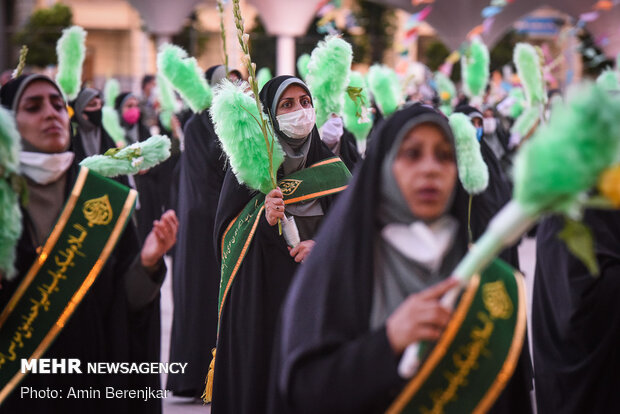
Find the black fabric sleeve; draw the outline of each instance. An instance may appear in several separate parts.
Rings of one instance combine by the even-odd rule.
[[[157,298],[162,284],[165,278],[167,267],[162,257],[156,265],[154,271],[146,268],[142,265],[139,254],[135,256],[132,263],[126,271],[124,279],[124,284],[130,310],[135,311],[139,310],[149,304]]]
[[[388,340],[385,327],[368,333],[355,340],[331,346],[327,345],[325,349],[319,349],[314,353],[300,359],[296,366],[292,367],[287,386],[291,400],[287,402],[293,413],[320,413],[372,412],[385,409],[394,396],[401,389],[404,382],[398,375],[397,368],[399,359],[392,350]]]

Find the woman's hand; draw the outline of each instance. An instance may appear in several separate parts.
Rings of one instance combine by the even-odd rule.
[[[458,280],[449,278],[419,293],[410,295],[388,318],[386,324],[386,331],[389,342],[394,352],[399,355],[412,343],[422,341],[435,341],[440,337],[450,318],[451,312],[440,305],[439,300],[446,292],[458,285]]]
[[[285,208],[282,191],[278,187],[266,194],[265,203],[265,215],[268,223],[271,227],[278,223],[278,219],[283,220]]]
[[[309,255],[315,244],[314,240],[307,240],[301,242],[294,248],[289,247],[289,251],[292,258],[293,257],[296,262],[299,263],[306,259],[308,255]]]
[[[174,211],[169,209],[162,215],[160,220],[154,221],[153,228],[146,238],[141,251],[141,262],[144,267],[149,268],[154,267],[168,250],[175,244],[178,227],[178,220]]]

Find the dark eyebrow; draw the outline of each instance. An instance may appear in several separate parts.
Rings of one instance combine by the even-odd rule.
[[[24,100],[29,101],[40,101],[44,99],[46,95],[31,95],[33,96],[28,96],[24,98]],[[50,94],[46,96],[49,96],[52,100],[59,99],[64,100],[61,95],[56,93],[57,94]]]
[[[281,98],[278,103],[279,104],[284,101],[294,100],[296,98],[292,97],[287,97],[289,98]],[[304,94],[299,97],[299,99],[301,99],[305,97],[310,98],[308,94]]]

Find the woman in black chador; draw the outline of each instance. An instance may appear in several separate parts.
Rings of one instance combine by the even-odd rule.
[[[86,364],[96,362],[142,362],[132,341],[136,329],[131,316],[150,308],[157,297],[166,272],[163,255],[175,242],[177,221],[173,211],[168,211],[155,224],[151,223],[151,231],[140,248],[135,226],[129,222],[98,276],[62,330],[44,354],[42,358],[78,358],[81,363],[83,374],[30,374],[17,386],[0,407],[0,413],[147,413],[161,412],[161,400],[67,398],[70,388],[77,390],[100,390],[103,395],[107,386],[119,389],[142,389],[148,384],[159,387],[159,376],[145,375],[140,376],[93,374],[86,373]],[[0,91],[0,104],[14,113],[17,129],[21,137],[20,172],[25,178],[29,193],[29,203],[22,208],[23,230],[16,249],[17,276],[11,280],[3,280],[0,292],[0,309],[5,307],[37,258],[39,249],[44,246],[78,177],[79,167],[70,146],[69,118],[62,92],[56,83],[43,75],[21,75],[7,84]],[[20,387],[58,390],[65,398],[32,398],[20,396]],[[145,347],[141,341],[140,352]]]
[[[261,214],[255,233],[225,301],[220,318],[214,374],[212,408],[212,413],[260,413],[266,411],[266,396],[272,347],[278,313],[299,262],[305,259],[314,245],[313,239],[332,202],[333,195],[285,206],[281,189],[274,189],[265,198],[265,212]],[[278,140],[285,152],[284,162],[278,172],[278,180],[293,173],[298,173],[321,161],[334,156],[320,139],[314,120],[314,110],[310,93],[303,81],[291,76],[279,76],[269,81],[261,90],[260,97],[265,111],[269,113]],[[239,183],[229,169],[225,177],[217,212],[215,229],[217,257],[221,258],[222,238],[227,228],[256,193]],[[302,243],[290,250],[283,237],[278,234],[277,220],[284,218],[284,213],[295,218]],[[321,186],[326,187],[329,177],[321,178]]]
[[[538,227],[535,277],[532,304],[532,323],[533,355],[538,413],[589,413],[596,414],[620,412],[620,355],[618,351],[620,346],[620,211],[590,210],[584,215],[584,222],[591,228],[594,238],[596,258],[600,268],[600,275],[594,277],[582,262],[571,253],[557,235],[563,229],[564,219],[555,216],[545,219]]]
[[[377,127],[367,157],[325,222],[312,254],[296,275],[281,312],[281,323],[275,345],[269,394],[269,413],[383,413],[406,383],[396,370],[406,346],[417,341],[436,341],[451,317],[449,312],[440,306],[439,298],[456,283],[448,277],[467,250],[467,195],[458,182],[453,135],[446,118],[430,107],[416,104],[396,112]],[[530,411],[528,389],[522,366],[518,368],[494,408],[495,412],[526,413]]]

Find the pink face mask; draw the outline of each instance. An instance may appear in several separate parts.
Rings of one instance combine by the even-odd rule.
[[[140,117],[140,109],[136,107],[135,107],[127,109],[123,112],[122,117],[125,122],[131,125],[135,124],[139,119]]]

